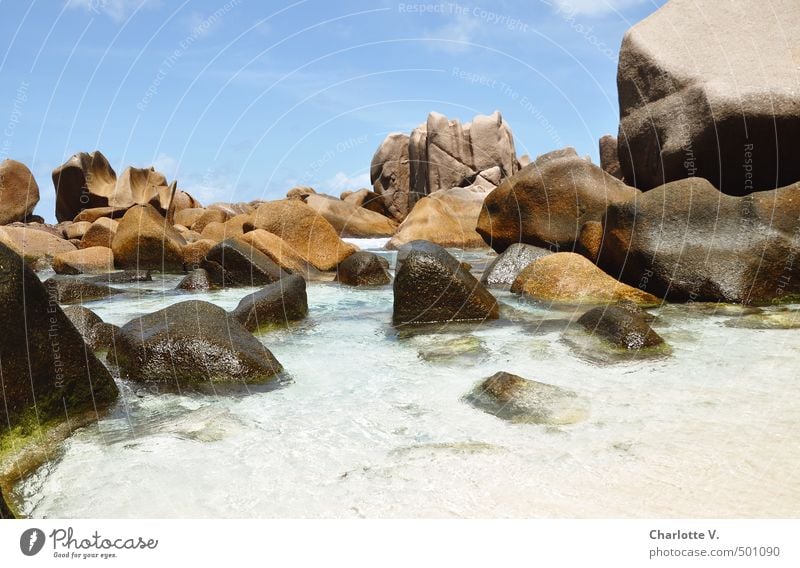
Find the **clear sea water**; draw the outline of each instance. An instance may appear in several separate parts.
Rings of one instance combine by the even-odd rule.
[[[499,292],[504,319],[481,325],[440,326],[400,335],[391,326],[392,288],[356,289],[313,281],[308,288],[310,316],[291,328],[258,335],[286,368],[286,382],[274,390],[246,395],[154,394],[125,383],[118,406],[97,424],[80,429],[64,442],[61,454],[17,485],[23,513],[33,517],[794,517],[800,513],[800,445],[797,440],[800,406],[797,391],[800,329],[750,329],[730,326],[745,312],[735,307],[663,306],[654,327],[673,349],[669,357],[622,359],[598,357],[573,320],[583,309],[554,309]],[[565,426],[509,423],[461,400],[482,379],[502,370],[575,391],[590,404],[586,420]],[[140,293],[87,304],[106,321],[122,325],[131,318],[189,298],[205,299],[230,310],[251,288],[190,295],[170,291],[179,278],[171,278],[128,287]],[[462,255],[479,272],[490,254],[471,252]],[[800,324],[800,312],[788,311],[780,316]],[[384,241],[355,241],[365,248],[380,247]]]

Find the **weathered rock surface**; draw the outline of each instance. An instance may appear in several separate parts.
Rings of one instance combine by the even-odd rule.
[[[794,39],[800,35],[800,4],[793,0],[742,0],[704,4],[700,14],[695,0],[672,0],[626,32],[619,55],[618,82],[620,114],[619,157],[626,181],[644,190],[691,176],[703,177],[727,194],[737,195],[784,186],[800,180],[800,162],[796,158],[800,150],[800,93],[797,76],[798,46]]]
[[[180,272],[183,268],[183,259],[182,248],[187,242],[151,205],[138,205],[130,208],[120,220],[112,245],[116,265],[121,268],[130,268],[168,272]]]
[[[588,403],[574,392],[560,387],[526,379],[506,372],[498,372],[477,385],[473,391],[465,397],[466,401],[486,412],[508,421],[519,423],[558,425],[572,424],[585,420],[588,416]]]
[[[113,240],[119,225],[118,221],[106,217],[102,217],[92,222],[81,238],[80,248],[89,248],[98,246],[110,248],[112,247]]]
[[[118,364],[122,375],[137,382],[152,383],[180,389],[217,383],[239,384],[267,382],[282,370],[281,365],[264,345],[223,309],[207,302],[197,301],[184,301],[128,322],[116,336],[115,349],[109,351],[109,358]]]
[[[35,268],[42,267],[41,263],[49,263],[53,257],[61,253],[75,251],[76,247],[68,241],[54,235],[50,232],[30,227],[5,226],[0,228],[0,243],[9,247],[25,259],[26,263]]]
[[[495,319],[499,318],[499,308],[496,300],[477,279],[464,268],[461,263],[440,246],[426,241],[413,241],[399,250],[394,285],[393,323],[397,325],[438,322]]]
[[[398,133],[388,134],[372,158],[370,169],[370,181],[373,185],[373,191],[383,199],[383,206],[387,213],[398,222],[402,221],[414,205],[417,197],[409,194],[409,136]]]
[[[212,286],[212,282],[208,272],[202,268],[198,268],[189,272],[178,284],[176,288],[180,290],[189,291],[202,291],[209,290]]]
[[[282,325],[305,318],[308,313],[308,308],[305,279],[298,275],[287,275],[278,281],[268,285],[260,290],[243,298],[231,313],[248,330],[252,332],[267,326]]]
[[[98,299],[123,292],[123,290],[115,289],[102,283],[94,282],[87,279],[79,279],[66,276],[53,276],[44,281],[44,285],[51,299],[55,302],[64,304],[78,302],[84,302]]]
[[[510,288],[514,281],[523,269],[539,258],[552,254],[549,250],[534,246],[521,243],[515,243],[510,246],[487,266],[481,278],[481,283],[490,288]]]
[[[610,305],[591,309],[584,314],[577,320],[589,333],[595,334],[616,346],[624,349],[633,350],[658,346],[664,343],[663,339],[651,329],[647,319],[643,314],[624,307]]]
[[[538,259],[531,263],[518,275],[511,288],[512,292],[523,293],[542,301],[578,303],[605,303],[626,300],[641,304],[654,304],[659,302],[658,298],[644,291],[619,282],[604,272],[583,256],[576,253],[555,253]]]
[[[229,287],[266,285],[280,280],[286,273],[266,255],[255,249],[235,239],[227,239],[210,249],[201,265],[208,273],[212,283],[216,286]]]
[[[606,135],[599,139],[599,145],[600,167],[605,171],[614,177],[623,180],[623,175],[618,156],[618,145],[616,136]]]
[[[354,246],[343,242],[331,224],[302,201],[292,200],[280,200],[262,203],[252,215],[254,229],[265,230],[276,235],[282,239],[307,262],[319,270],[326,271],[334,269],[341,261],[357,250]]]
[[[634,201],[611,205],[604,220],[605,236],[597,264],[607,272],[623,281],[671,301],[711,301],[737,303],[763,303],[788,299],[800,294],[800,263],[796,262],[797,236],[800,232],[800,184],[743,197],[735,197],[722,194],[708,182],[699,177],[670,183],[642,194]]]
[[[89,309],[78,305],[64,307],[63,311],[78,331],[87,345],[93,350],[97,350],[99,343],[95,328],[99,324],[103,323],[101,318]]]
[[[308,196],[305,203],[330,223],[341,237],[367,238],[386,237],[392,236],[397,229],[397,223],[382,215],[345,201],[330,196],[317,194]]]
[[[52,267],[57,274],[73,275],[80,274],[100,274],[110,272],[114,270],[114,257],[112,249],[105,247],[100,246],[88,248],[80,249],[56,255],[52,261]]]
[[[30,170],[23,164],[14,160],[6,159],[0,163],[0,225],[5,225],[12,222],[24,221],[33,214],[34,209],[39,201],[39,188]]]
[[[477,224],[477,231],[490,246],[500,253],[513,243],[522,242],[546,248],[570,251],[574,249],[582,227],[588,221],[600,221],[608,205],[632,199],[638,192],[585,159],[578,157],[574,150],[569,148],[546,154],[505,181],[487,196]]]
[[[0,366],[3,380],[2,399],[0,406],[0,429],[12,428],[27,420],[38,420],[40,425],[70,417],[75,420],[84,413],[97,413],[116,401],[117,388],[108,371],[86,346],[79,332],[57,304],[53,303],[45,287],[14,251],[0,243],[0,334],[4,338],[0,343]]]
[[[367,251],[359,251],[346,258],[337,268],[337,272],[336,281],[346,285],[359,286],[378,286],[388,284],[391,280],[389,273],[378,255]]]

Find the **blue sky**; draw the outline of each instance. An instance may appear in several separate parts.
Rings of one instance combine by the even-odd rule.
[[[656,10],[664,0],[522,0],[485,3],[297,0],[264,1],[248,0],[32,0],[28,2],[0,0],[0,157],[21,160],[33,170],[43,196],[36,212],[52,221],[55,200],[50,171],[75,152],[101,150],[119,173],[127,166],[155,166],[205,203],[282,197],[293,184],[309,185],[331,194],[368,185],[369,162],[376,148],[388,132],[411,130],[433,110],[464,120],[499,109],[513,129],[518,153],[533,156],[568,144],[597,161],[597,138],[617,130],[616,59],[622,35],[634,23]]]

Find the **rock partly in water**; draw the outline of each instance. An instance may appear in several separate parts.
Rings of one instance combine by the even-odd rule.
[[[176,287],[177,290],[192,291],[205,291],[212,288],[212,283],[208,272],[202,268],[198,268],[191,271],[180,281]]]
[[[475,277],[462,267],[461,263],[440,246],[426,241],[415,241],[403,247],[398,253],[394,287],[393,321],[395,325],[457,321],[479,321],[499,318],[499,309],[497,301]]]
[[[724,195],[707,181],[699,177],[673,182],[639,195],[637,199],[609,206],[604,222],[604,237],[597,263],[604,270],[622,281],[672,301],[703,301],[737,303],[765,303],[791,300],[800,296],[800,263],[795,261],[797,254],[797,236],[800,232],[800,184],[740,197]]]
[[[726,194],[739,195],[784,186],[800,180],[800,136],[800,94],[797,77],[798,46],[794,38],[800,37],[800,4],[794,0],[772,0],[767,6],[761,0],[704,3],[700,15],[696,0],[672,0],[626,32],[620,49],[617,81],[620,107],[619,156],[626,182],[645,190],[679,179],[702,176]],[[680,198],[669,195],[670,202]]]
[[[98,342],[94,330],[98,324],[103,323],[101,318],[89,309],[79,305],[65,306],[62,310],[82,336],[85,342],[92,350],[96,350]]]
[[[357,286],[379,286],[387,284],[392,280],[380,256],[367,251],[359,251],[346,258],[337,268],[336,281],[346,285]]]
[[[44,285],[53,301],[64,304],[68,303],[83,302],[94,300],[117,294],[124,292],[101,283],[95,283],[87,279],[80,279],[64,276],[53,276],[45,281]]]
[[[121,219],[112,242],[115,263],[118,267],[167,272],[182,272],[183,268],[182,248],[186,243],[185,239],[174,229],[158,211],[150,205],[137,205],[129,209]]]
[[[3,386],[0,408],[0,433],[5,434],[19,426],[32,432],[53,422],[73,421],[77,423],[84,421],[81,417],[90,413],[95,416],[116,400],[118,391],[114,381],[108,371],[86,346],[79,332],[56,303],[47,289],[14,251],[0,244],[0,334],[4,338],[0,343],[0,366],[2,370]]]
[[[639,304],[655,304],[659,302],[658,298],[644,291],[619,282],[604,272],[581,255],[574,253],[556,253],[538,259],[531,263],[518,275],[511,288],[512,292],[527,294],[538,300],[547,302],[590,303],[602,304],[624,300],[629,300]]]
[[[109,351],[108,358],[119,366],[122,375],[136,382],[152,384],[169,389],[181,389],[222,384],[258,384],[267,382],[283,370],[281,365],[264,345],[223,309],[207,302],[197,301],[184,301],[128,322],[116,336],[115,349]]]
[[[579,157],[572,148],[547,153],[505,181],[487,196],[477,224],[477,231],[491,247],[500,253],[513,243],[521,242],[559,251],[574,251],[582,227],[588,221],[601,221],[608,205],[632,199],[639,192],[585,159]]]
[[[772,310],[754,313],[745,313],[725,321],[724,325],[728,327],[750,329],[800,329],[800,311],[793,309],[785,309]]]
[[[54,271],[58,274],[72,275],[81,274],[102,274],[110,272],[114,270],[114,258],[113,251],[108,247],[96,246],[98,247],[85,248],[59,254],[52,259],[52,266]]]
[[[300,275],[287,275],[278,281],[271,284],[254,293],[244,297],[231,313],[248,330],[252,332],[264,327],[280,325],[284,326],[293,321],[304,319],[308,313],[308,306],[305,281]]]
[[[481,282],[489,288],[499,288],[506,289],[510,288],[519,273],[533,261],[553,253],[549,250],[539,247],[522,243],[515,243],[510,246],[487,266],[481,278]]]
[[[39,200],[39,188],[30,170],[23,164],[14,160],[6,159],[0,163],[0,225],[4,225],[18,221],[22,222],[27,220],[33,213],[35,207]]]
[[[502,419],[517,423],[556,425],[568,425],[584,421],[588,416],[588,403],[574,392],[560,387],[526,379],[506,372],[498,372],[480,383],[464,399],[477,408]]]
[[[630,350],[635,350],[663,345],[664,341],[656,332],[651,329],[647,318],[640,312],[630,309],[630,306],[618,306],[610,305],[591,309],[583,314],[577,321],[591,334],[595,334],[617,347]]]
[[[261,286],[275,282],[281,279],[286,273],[266,255],[255,249],[235,239],[228,239],[218,244],[208,251],[201,265],[208,273],[212,283],[216,286],[226,287],[249,286]]]
[[[86,281],[98,284],[120,284],[140,282],[148,282],[152,281],[152,276],[150,271],[138,270],[125,270],[121,271],[116,271],[101,275],[94,276],[84,280]]]

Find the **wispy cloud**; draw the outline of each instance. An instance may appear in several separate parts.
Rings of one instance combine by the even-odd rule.
[[[324,192],[334,195],[338,195],[346,190],[354,190],[370,186],[370,181],[369,172],[365,172],[354,176],[351,176],[343,172],[338,172],[333,176],[322,183],[320,189]]]
[[[67,0],[67,7],[74,9],[81,9],[93,15],[106,15],[114,21],[119,23],[124,21],[139,8],[147,6],[151,7],[158,4],[158,0]]]
[[[558,13],[579,14],[589,16],[601,16],[628,8],[634,6],[649,3],[653,4],[652,0],[542,0],[542,4],[550,4]]]

